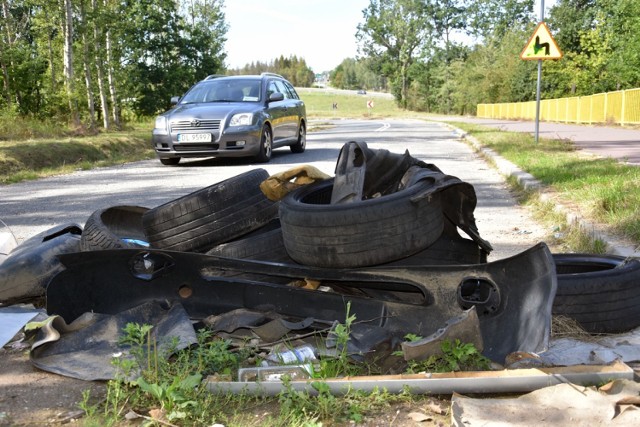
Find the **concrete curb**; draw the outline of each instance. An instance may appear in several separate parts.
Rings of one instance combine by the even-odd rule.
[[[516,165],[500,156],[498,153],[491,149],[482,145],[476,138],[468,134],[462,130],[451,125],[447,124],[460,138],[465,140],[479,153],[488,160],[495,165],[496,169],[505,177],[513,177],[526,191],[536,191],[539,195],[541,200],[555,203],[555,210],[566,216],[567,223],[579,226],[582,230],[593,238],[604,242],[607,246],[607,252],[611,254],[627,257],[640,257],[640,246],[619,237],[606,232],[598,225],[584,219],[576,212],[554,200],[549,192],[545,191],[544,185],[529,173],[523,171]]]

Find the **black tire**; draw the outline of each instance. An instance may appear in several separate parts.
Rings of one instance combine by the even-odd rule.
[[[425,189],[426,182],[420,182],[406,189],[376,198],[343,204],[330,204],[333,180],[328,180],[292,191],[280,203],[280,218],[285,246],[290,257],[300,264],[322,267],[341,268],[378,265],[406,257],[421,251],[436,241],[443,231],[444,219],[438,191],[429,198],[412,203],[411,198]]]
[[[254,169],[192,193],[170,202],[147,211],[142,218],[143,229],[151,247],[155,248],[180,251],[205,252],[216,245],[227,242],[261,227],[277,217],[278,208],[277,204],[267,199],[258,186],[270,175],[263,169]]]
[[[554,254],[558,286],[551,313],[575,319],[588,333],[618,333],[625,332],[640,326],[640,259],[606,255],[578,254]]]
[[[306,127],[304,122],[301,122],[298,133],[298,138],[296,143],[290,146],[291,153],[303,153],[306,148]]]
[[[95,211],[88,219],[81,236],[80,247],[82,251],[146,247],[146,238],[142,224],[142,215],[150,209],[137,206],[116,206]]]
[[[270,161],[272,155],[273,145],[273,137],[271,129],[266,123],[263,127],[261,134],[259,152],[256,157],[257,162],[265,163]]]
[[[172,166],[178,165],[181,159],[180,157],[175,157],[171,158],[160,158],[160,161],[163,165]]]
[[[487,254],[478,245],[475,241],[461,237],[446,236],[443,234],[431,245],[425,249],[408,257],[384,265],[387,266],[424,266],[447,265],[466,265],[487,263]]]
[[[249,237],[243,238],[219,245],[208,251],[206,255],[212,255],[232,258],[254,260],[284,263],[293,263],[284,246],[281,229],[279,228],[251,235]]]

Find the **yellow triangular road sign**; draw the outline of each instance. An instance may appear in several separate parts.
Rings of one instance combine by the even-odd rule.
[[[548,28],[544,22],[540,22],[520,55],[521,59],[526,60],[534,60],[557,59],[562,58],[562,54],[551,34]]]

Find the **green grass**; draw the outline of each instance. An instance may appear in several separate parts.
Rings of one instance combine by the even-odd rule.
[[[364,119],[394,117],[404,117],[413,116],[417,117],[416,113],[408,112],[397,107],[394,99],[336,92],[327,90],[297,89],[301,99],[305,102],[307,113],[309,119],[336,118],[351,118]],[[373,107],[368,109],[367,105],[368,100],[373,102]],[[337,104],[338,108],[333,110],[333,103]]]
[[[226,375],[233,377],[240,366],[246,366],[250,358],[254,364],[262,359],[249,341],[240,346],[219,338],[207,329],[198,330],[198,344],[182,350],[169,347],[162,351],[153,337],[151,325],[129,323],[123,329],[118,345],[132,357],[115,356],[112,362],[119,374],[107,384],[106,397],[96,403],[87,390],[80,405],[86,414],[83,425],[121,425],[124,415],[133,412],[139,417],[165,425],[198,426],[220,423],[229,426],[318,426],[327,425],[344,426],[362,422],[367,417],[375,419],[377,414],[388,409],[392,404],[417,403],[428,397],[412,396],[407,390],[398,394],[391,394],[384,390],[365,392],[350,390],[343,396],[334,396],[324,379],[329,372],[323,373],[311,383],[317,394],[295,390],[287,377],[283,381],[283,390],[275,397],[254,397],[242,394],[226,394],[210,393],[203,381],[208,375]],[[351,370],[357,366],[350,361],[345,349],[350,337],[350,324],[356,320],[347,307],[346,322],[335,329],[337,348],[342,348],[335,357],[341,367],[352,366],[341,371],[341,376],[362,374],[365,365],[361,364],[358,372]],[[473,345],[458,342],[442,346],[447,369],[459,370],[472,359],[477,360],[479,354]]]
[[[538,179],[556,193],[560,200],[577,208],[583,216],[603,224],[613,232],[627,237],[636,242],[640,242],[640,217],[637,210],[640,205],[640,168],[623,164],[611,159],[594,158],[577,152],[569,141],[542,139],[536,144],[532,136],[521,133],[500,131],[481,126],[456,122],[451,124],[466,131],[481,142]]]
[[[95,167],[112,165],[156,157],[150,143],[152,123],[148,122],[135,125],[122,131],[83,136],[64,136],[62,131],[58,130],[59,136],[55,137],[17,139],[0,141],[0,184],[7,184],[59,174],[68,173],[81,169],[90,169]]]

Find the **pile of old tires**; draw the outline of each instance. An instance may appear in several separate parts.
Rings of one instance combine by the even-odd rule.
[[[270,176],[264,169],[254,169],[152,208],[136,206],[115,206],[95,211],[83,227],[73,224],[52,229],[16,247],[0,265],[0,302],[13,302],[43,295],[49,279],[63,268],[55,255],[69,252],[127,248],[144,248],[203,253],[214,256],[340,269],[388,265],[401,266],[471,264],[484,263],[491,246],[479,237],[472,215],[476,200],[472,187],[440,172],[437,168],[415,161],[407,154],[400,156],[368,152],[366,145],[355,145],[348,160],[360,167],[363,153],[367,154],[368,168],[327,179],[294,190],[277,202],[267,198],[259,185]],[[573,318],[586,330],[593,333],[610,333],[627,331],[640,325],[640,293],[637,288],[640,278],[640,260],[582,254],[555,254],[558,286],[552,313]],[[350,179],[365,179],[364,192],[354,197],[349,193]],[[348,203],[331,203],[337,184],[342,198],[347,193]],[[458,230],[466,232],[471,238],[462,238]],[[412,179],[406,178],[411,169]],[[370,186],[371,177],[377,182]]]

